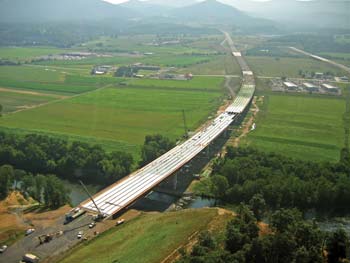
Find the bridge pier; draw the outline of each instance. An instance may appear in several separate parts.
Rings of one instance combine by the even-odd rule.
[[[171,180],[172,188],[173,190],[177,190],[178,179],[178,175],[176,172],[175,175],[171,176]]]

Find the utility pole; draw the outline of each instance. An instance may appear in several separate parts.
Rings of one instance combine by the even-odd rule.
[[[186,119],[185,112],[184,108],[182,111],[183,115],[183,119],[185,132],[185,138],[188,138],[188,131]]]
[[[99,216],[100,216],[104,215],[102,213],[95,202],[92,196],[89,192],[87,188],[80,179],[79,181],[85,191],[88,195],[91,200],[96,208],[99,214]]]

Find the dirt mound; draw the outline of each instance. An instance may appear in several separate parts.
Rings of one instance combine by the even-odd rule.
[[[13,191],[15,192],[11,192],[5,200],[1,202],[0,203],[1,204],[6,207],[17,206],[24,206],[32,204],[34,201],[33,199],[29,198],[30,199],[25,199],[21,193],[17,191]]]

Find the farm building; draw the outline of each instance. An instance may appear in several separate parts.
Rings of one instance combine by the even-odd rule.
[[[339,93],[340,89],[337,87],[333,86],[329,84],[322,84],[322,88],[327,92],[332,93]]]
[[[108,73],[112,68],[112,66],[104,65],[100,66],[96,66],[92,69],[91,74],[94,75],[103,75]]]
[[[341,82],[342,81],[349,82],[349,78],[346,76],[342,76],[344,77],[340,77]]]
[[[297,90],[298,88],[299,87],[295,84],[291,82],[283,82],[284,87],[288,90]]]
[[[311,83],[303,83],[303,88],[304,86],[305,90],[312,92],[316,92],[319,91],[319,87]]]

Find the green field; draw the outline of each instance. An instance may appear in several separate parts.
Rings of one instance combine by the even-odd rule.
[[[182,110],[185,110],[188,127],[194,129],[207,119],[208,115],[216,111],[221,102],[222,90],[216,79],[210,91],[167,88],[163,86],[158,87],[136,86],[121,86],[117,88],[107,88],[73,98],[34,109],[17,113],[13,115],[5,115],[0,120],[0,126],[4,128],[14,128],[21,131],[47,133],[59,136],[65,136],[77,138],[85,141],[98,142],[102,140],[106,144],[113,144],[117,146],[114,150],[125,150],[130,151],[134,154],[142,144],[146,135],[160,133],[173,139],[180,138],[183,132]]]
[[[12,66],[0,66],[0,83],[1,95],[0,102],[4,107],[4,115],[0,120],[0,129],[23,134],[30,132],[40,133],[67,139],[100,144],[107,150],[122,150],[132,153],[137,159],[145,136],[149,134],[160,133],[174,140],[180,138],[184,132],[182,114],[183,109],[186,113],[186,118],[190,129],[196,129],[211,114],[216,111],[222,101],[223,91],[223,78],[215,77],[196,77],[190,81],[114,78],[112,72],[103,76],[91,76],[90,72],[94,65],[106,64],[116,66],[128,65],[138,62],[166,67],[175,66],[174,70],[203,65],[216,61],[211,69],[221,64],[218,58],[223,58],[214,47],[219,46],[222,36],[200,38],[194,37],[179,37],[180,42],[173,44],[152,44],[156,41],[160,43],[178,39],[166,38],[162,39],[155,35],[137,35],[135,36],[120,36],[116,38],[106,37],[91,41],[67,50],[46,47],[0,48],[0,58],[16,60],[27,64]],[[29,63],[32,58],[44,55],[64,53],[71,51],[90,51],[109,56],[93,57],[80,60],[60,60]],[[62,98],[66,99],[35,108],[30,107]],[[15,114],[6,114],[23,109]],[[151,51],[152,55],[143,54]],[[225,71],[225,66],[220,66]]]
[[[162,213],[152,214],[144,214],[117,228],[113,228],[94,240],[80,246],[72,251],[61,263],[88,263],[92,262],[105,263],[117,262],[130,263],[153,263],[160,262],[180,246],[187,243],[190,236],[195,233],[207,229],[209,223],[216,217],[218,213],[216,209],[200,209],[196,210],[186,210],[179,212]]]
[[[178,70],[178,72],[181,72],[186,73],[191,72],[192,74],[203,75],[227,75],[225,74],[234,75],[240,75],[241,71],[238,64],[237,63],[230,54],[227,56],[218,56],[214,59],[209,62],[199,64],[190,66],[186,68]]]
[[[279,95],[271,95],[266,95],[264,104],[258,116],[256,130],[250,133],[243,143],[251,145],[267,151],[277,152],[301,159],[318,161],[322,160],[327,161],[338,161],[340,150],[343,146],[344,140],[344,132],[343,115],[345,111],[345,101],[342,99],[307,96]]]
[[[314,60],[310,58],[292,58],[282,57],[284,58],[263,57],[247,56],[246,58],[248,63],[256,75],[261,76],[265,76],[280,77],[284,76],[289,77],[299,77],[299,70],[311,72],[331,72],[335,75],[341,76],[346,75],[346,72],[325,63]]]
[[[180,89],[190,91],[213,91],[218,92],[218,87],[222,86],[224,79],[221,77],[195,77],[191,80],[186,81],[178,80],[169,80],[147,79],[129,79],[127,83],[133,85],[137,85],[150,87],[169,88]]]
[[[346,59],[350,59],[350,55],[349,53],[345,53],[329,52],[322,52],[321,51],[320,56],[324,56],[332,58]]]
[[[20,61],[24,61],[35,57],[47,55],[52,54],[58,54],[62,53],[67,52],[67,50],[48,47],[1,47],[0,50],[0,58],[3,59],[15,60]]]
[[[172,39],[173,40],[178,40],[181,42],[174,44],[160,44],[171,39],[162,39],[155,35],[134,35],[132,36],[119,36],[118,38],[102,37],[96,40],[90,41],[84,44],[84,48],[91,50],[102,52],[137,52],[141,53],[150,52],[158,54],[167,54],[171,53],[176,54],[191,53],[204,54],[213,53],[214,51],[212,47],[213,45],[218,46],[222,40],[220,40],[221,36],[217,38],[210,36],[203,38],[195,38],[187,37]]]
[[[44,95],[46,96],[41,95],[23,94],[11,92],[3,91],[0,90],[0,103],[3,107],[3,112],[4,114],[31,107],[36,105],[41,104],[57,99],[57,97],[49,95]]]
[[[93,76],[85,74],[79,74],[82,70],[71,69],[71,68],[59,70],[51,67],[25,66],[0,66],[0,87],[41,92],[68,95],[72,95],[90,91],[102,86],[111,85],[115,85],[125,80],[116,78],[109,76]],[[89,73],[89,70],[85,71]]]

